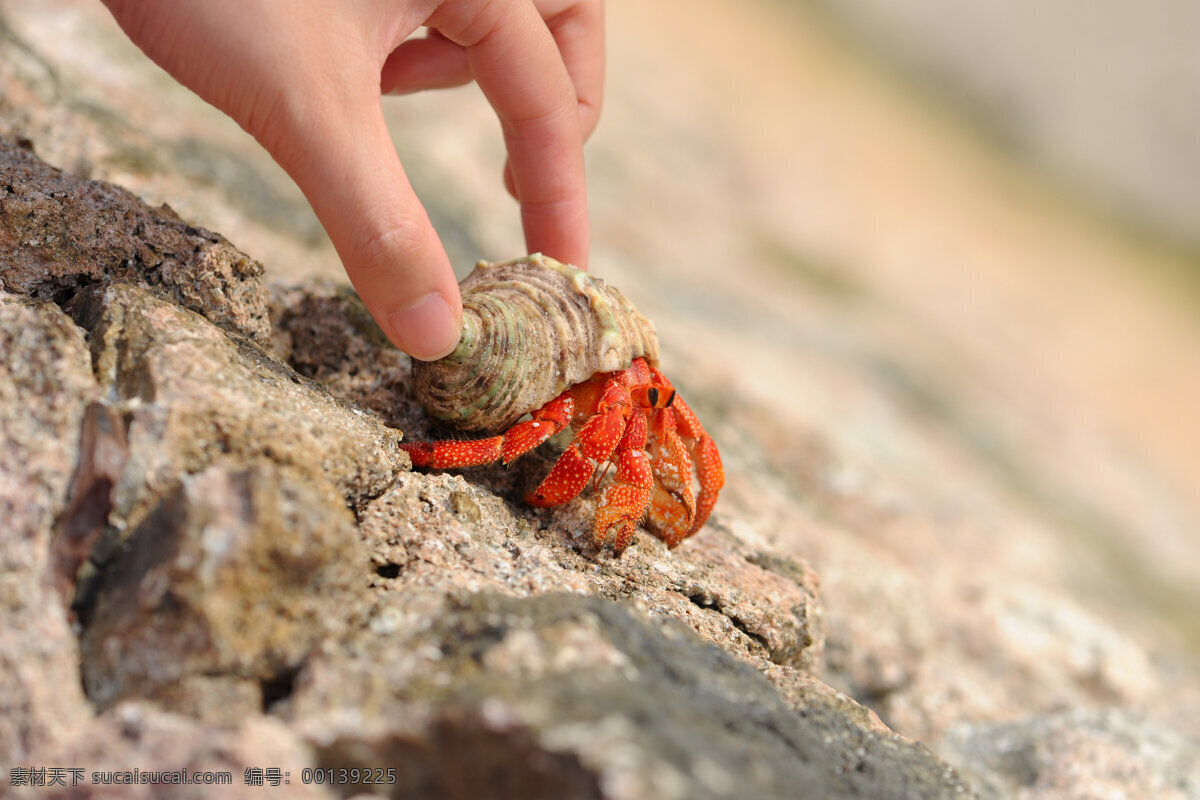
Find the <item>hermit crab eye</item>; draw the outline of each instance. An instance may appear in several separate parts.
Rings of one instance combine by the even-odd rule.
[[[675,397],[675,391],[673,388],[667,389],[661,389],[652,386],[645,389],[645,398],[647,407],[657,409],[665,409],[670,407]]]

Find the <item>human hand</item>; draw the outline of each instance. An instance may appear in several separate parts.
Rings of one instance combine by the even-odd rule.
[[[292,2],[265,0],[103,0],[126,33],[157,64],[250,132],[299,185],[331,238],[355,288],[378,323],[396,345],[419,359],[434,359],[452,351],[460,334],[462,304],[449,260],[403,170],[385,124],[379,96],[477,82],[499,117],[507,148],[506,184],[520,203],[527,248],[586,268],[588,232],[582,144],[598,118],[603,78],[602,0],[356,0]],[[427,38],[407,38],[423,24],[431,30]]]

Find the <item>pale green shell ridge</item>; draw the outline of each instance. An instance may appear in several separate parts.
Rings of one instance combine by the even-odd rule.
[[[548,402],[568,387],[600,373],[625,369],[639,355],[657,364],[658,344],[653,323],[643,317],[619,291],[592,275],[537,253],[528,257],[501,262],[482,262],[461,282],[464,310],[463,332],[455,352],[436,362],[414,362],[414,390],[430,416],[456,427],[477,432],[497,432],[511,425],[526,413]]]

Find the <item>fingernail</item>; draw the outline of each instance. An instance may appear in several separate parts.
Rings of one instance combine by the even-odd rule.
[[[435,360],[452,352],[457,344],[460,336],[460,325],[441,293],[433,292],[426,295],[411,306],[390,313],[387,318],[395,341],[399,342],[402,349],[413,357],[422,360]]]

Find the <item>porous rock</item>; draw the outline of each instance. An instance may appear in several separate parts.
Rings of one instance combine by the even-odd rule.
[[[327,282],[289,285],[273,282],[270,286],[271,293],[272,350],[300,374],[319,383],[335,395],[375,412],[390,426],[409,432],[413,425],[425,421],[411,390],[411,359],[390,344],[356,293],[349,286]]]
[[[1121,797],[1130,800],[1189,800],[1200,796],[1200,757],[1193,742],[1166,727],[1130,710],[1112,709],[1077,709],[1013,722],[964,724],[953,727],[938,747],[971,778],[982,800],[1019,797],[1031,800],[1069,800],[1073,798]]]
[[[397,430],[357,403],[380,406],[393,425],[419,415],[406,395],[409,361],[389,348],[350,293],[291,290],[274,343],[306,377],[222,322],[223,314],[132,280],[118,267],[52,295],[71,316],[42,301],[14,301],[22,316],[0,326],[9,336],[23,335],[31,312],[50,333],[28,344],[28,352],[69,353],[77,388],[68,393],[50,379],[36,391],[67,398],[61,420],[22,435],[28,448],[44,434],[56,442],[40,457],[6,466],[15,483],[46,486],[33,543],[21,551],[32,566],[20,575],[25,630],[51,631],[37,647],[6,640],[13,668],[4,697],[30,699],[14,711],[5,745],[15,758],[104,767],[218,768],[247,766],[279,758],[289,768],[359,766],[397,769],[397,783],[377,788],[393,796],[719,797],[751,788],[762,796],[790,796],[802,785],[848,797],[948,796],[964,786],[936,755],[887,731],[868,711],[805,673],[819,664],[823,638],[816,577],[801,561],[772,549],[750,525],[714,517],[705,532],[674,552],[646,535],[617,560],[589,537],[595,494],[554,510],[534,510],[519,502],[523,490],[545,473],[552,455],[530,455],[515,470],[490,469],[464,477],[410,473]],[[76,602],[82,649],[73,639],[54,570],[67,575],[94,544]],[[57,357],[23,374],[22,381],[53,372]],[[231,796],[229,787],[193,788],[197,796]],[[85,792],[97,798],[121,794],[100,783]],[[272,752],[261,737],[281,733],[284,749]]]
[[[522,796],[531,785],[549,796],[723,796],[748,783],[769,796],[787,796],[798,785],[830,786],[848,796],[901,796],[910,784],[930,796],[947,795],[961,785],[933,754],[890,733],[858,705],[804,675],[819,656],[821,639],[815,576],[797,561],[773,551],[748,531],[713,528],[673,554],[651,536],[613,560],[587,538],[593,499],[551,511],[533,511],[455,476],[412,474],[385,459],[374,475],[391,486],[371,498],[359,473],[322,462],[319,437],[289,450],[314,418],[336,432],[341,414],[362,424],[345,437],[359,460],[398,436],[367,414],[338,402],[252,345],[137,287],[115,284],[80,295],[70,309],[90,335],[92,360],[103,393],[127,424],[128,452],[112,515],[135,526],[109,562],[84,621],[82,671],[90,702],[75,697],[76,722],[35,750],[42,759],[75,752],[83,738],[106,730],[140,698],[190,718],[153,716],[167,731],[192,730],[202,751],[210,754],[232,726],[250,724],[266,710],[314,749],[293,764],[391,766],[406,770],[391,795],[456,797],[488,780],[492,796]],[[78,751],[87,764],[113,763],[131,755],[124,745],[95,743]],[[161,758],[203,765],[207,757],[173,749]],[[345,508],[349,497],[360,498],[358,520]],[[524,469],[544,469],[544,457]],[[89,723],[92,704],[103,712]]]
[[[288,679],[313,647],[345,626],[359,593],[365,556],[354,530],[353,518],[333,488],[323,481],[265,462],[249,468],[231,469],[219,464],[187,478],[137,527],[105,576],[82,640],[84,684],[92,701],[103,708],[126,696],[157,697],[169,707],[183,707],[202,715],[243,715],[263,708],[262,692]]]
[[[486,592],[467,593],[456,599],[416,590],[380,605],[369,629],[343,646],[315,657],[298,679],[296,692],[282,711],[313,739],[320,764],[341,767],[396,766],[392,797],[673,798],[757,797],[923,798],[960,797],[969,791],[952,771],[921,746],[866,725],[819,699],[809,713],[795,713],[756,669],[697,638],[681,624],[594,598],[555,593],[519,599]]]
[[[70,304],[75,317],[90,333],[93,361],[101,386],[124,412],[129,444],[129,463],[115,493],[115,514],[133,526],[182,475],[196,473],[220,459],[245,463],[266,459],[330,481],[351,506],[380,493],[409,461],[398,445],[402,433],[383,425],[375,415],[334,398],[252,343],[225,333],[200,316],[129,284],[115,284],[83,293]]]
[[[0,449],[0,473],[6,477],[2,515],[9,530],[29,539],[46,534],[65,499],[78,454],[79,430],[87,404],[98,396],[84,334],[54,304],[0,293],[0,415],[5,446]],[[17,492],[17,478],[23,478],[23,491]]]
[[[87,405],[97,396],[84,338],[67,316],[49,303],[0,294],[0,615],[0,760],[9,765],[73,729],[89,716],[78,680],[78,648],[52,580],[51,541],[56,518],[65,504],[79,450],[79,430]]]
[[[925,741],[933,741],[958,720],[1012,719],[1034,709],[1085,708],[1109,705],[1136,707],[1157,691],[1158,678],[1144,650],[1113,621],[1090,613],[1066,595],[1016,580],[984,588],[977,576],[961,576],[935,593],[859,544],[848,545],[844,560],[855,565],[852,573],[830,570],[823,573],[823,596],[830,610],[830,633],[827,638],[825,679],[857,698],[869,698],[873,708],[894,728]]]
[[[29,769],[54,769],[39,786],[32,773],[20,784],[11,780],[8,797],[73,800],[149,800],[206,797],[252,800],[274,791],[305,800],[329,799],[338,796],[326,787],[302,780],[302,769],[312,763],[311,751],[302,740],[277,719],[250,715],[231,724],[208,723],[165,711],[147,702],[124,702],[81,725],[51,750],[39,754],[45,761]]]
[[[359,523],[381,577],[376,581],[393,592],[408,586],[485,589],[523,596],[567,590],[636,604],[657,614],[677,618],[720,647],[759,662],[811,670],[819,661],[823,640],[815,574],[799,562],[716,530],[672,552],[653,536],[639,535],[638,544],[619,558],[609,556],[591,540],[590,517],[595,505],[584,500],[546,516],[545,525],[513,514],[502,500],[456,476],[411,473],[401,476],[385,494],[368,504]]]
[[[267,293],[262,280],[263,267],[217,234],[185,223],[168,207],[150,208],[129,192],[110,183],[83,179],[48,165],[34,154],[31,143],[0,137],[0,259],[0,290],[64,304],[82,288],[116,282],[136,283],[165,298],[202,314],[222,327],[262,342],[269,336]]]

